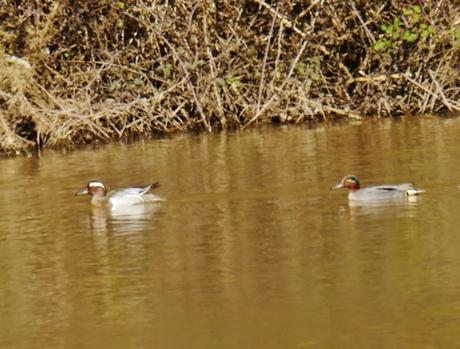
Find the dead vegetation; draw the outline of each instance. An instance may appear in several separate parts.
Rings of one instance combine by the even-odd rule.
[[[249,126],[260,122],[299,123],[332,118],[356,118],[394,116],[404,114],[441,114],[460,111],[459,93],[460,89],[460,7],[455,1],[297,1],[269,2],[265,0],[234,1],[230,0],[184,1],[112,0],[50,0],[38,2],[0,0],[0,151],[5,154],[35,147],[50,147],[104,141],[135,135],[147,135],[196,129],[213,130]]]

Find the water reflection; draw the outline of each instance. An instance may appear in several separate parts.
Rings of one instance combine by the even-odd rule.
[[[139,232],[147,228],[152,229],[154,222],[155,213],[159,210],[161,205],[158,203],[148,203],[150,204],[128,206],[124,207],[103,207],[92,205],[90,213],[91,216],[89,220],[89,229],[94,232],[105,233],[112,232],[118,234],[127,234]]]
[[[350,213],[353,215],[385,215],[389,213],[396,213],[399,215],[405,215],[409,217],[415,214],[417,205],[421,200],[421,198],[416,196],[409,196],[406,198],[392,199],[386,200],[364,201],[355,201],[351,200],[349,201]]]

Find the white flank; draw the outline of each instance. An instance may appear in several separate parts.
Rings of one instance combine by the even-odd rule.
[[[421,193],[425,192],[425,190],[417,189],[408,189],[406,192],[407,195],[410,196],[417,195]]]

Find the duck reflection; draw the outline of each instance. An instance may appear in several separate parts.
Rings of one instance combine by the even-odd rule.
[[[128,234],[143,231],[147,226],[151,227],[151,223],[160,206],[159,204],[155,204],[134,205],[125,207],[116,207],[112,208],[108,207],[104,207],[92,206],[91,211],[91,230],[106,233],[110,232],[120,234]]]
[[[401,198],[389,199],[385,200],[365,201],[356,201],[350,200],[349,205],[351,214],[356,215],[364,215],[381,214],[389,212],[393,212],[397,211],[401,214],[410,216],[414,214],[414,210],[422,199],[420,196],[408,196]]]

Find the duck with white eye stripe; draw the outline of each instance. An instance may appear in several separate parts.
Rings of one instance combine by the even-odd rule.
[[[108,192],[103,182],[99,180],[91,180],[84,189],[76,193],[75,195],[91,195],[91,204],[100,206],[107,205],[111,207],[130,206],[160,201],[164,200],[150,191],[157,188],[161,185],[157,182],[141,187],[133,187],[116,189]]]

